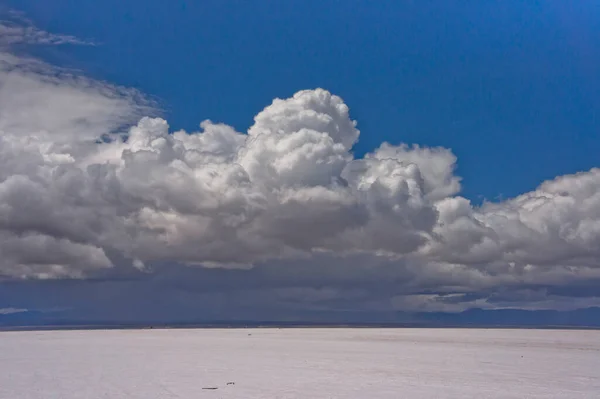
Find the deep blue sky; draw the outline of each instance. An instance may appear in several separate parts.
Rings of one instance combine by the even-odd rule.
[[[42,56],[62,65],[79,68],[94,77],[137,88],[159,99],[172,128],[194,130],[203,119],[226,122],[243,131],[252,123],[252,117],[275,97],[286,97],[301,89],[323,87],[345,98],[362,133],[356,152],[360,154],[376,147],[383,141],[439,145],[452,148],[459,158],[459,174],[465,178],[463,194],[474,200],[513,196],[532,189],[545,179],[597,166],[600,152],[600,76],[600,2],[595,0],[559,1],[422,1],[305,1],[64,0],[5,0],[8,6],[23,11],[39,28],[93,40],[101,45],[92,47],[63,46],[39,50]]]

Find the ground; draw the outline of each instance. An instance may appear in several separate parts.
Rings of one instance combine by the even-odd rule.
[[[7,399],[192,398],[413,398],[570,398],[597,398],[600,394],[600,331],[440,329],[208,329],[10,332],[0,333],[0,399]]]

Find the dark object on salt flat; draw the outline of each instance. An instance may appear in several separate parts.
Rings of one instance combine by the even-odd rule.
[[[206,390],[216,390],[219,388],[217,387],[204,387],[201,389]]]
[[[227,385],[235,385],[235,382],[227,382],[226,386]]]

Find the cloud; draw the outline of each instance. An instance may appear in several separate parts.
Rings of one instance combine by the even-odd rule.
[[[36,28],[31,21],[22,14],[13,10],[10,10],[1,14],[4,19],[0,19],[0,47],[5,46],[30,44],[43,45],[62,45],[66,44],[77,45],[90,45],[94,43],[81,40],[73,36],[69,35],[53,34]]]
[[[0,315],[8,315],[12,314],[28,312],[28,310],[27,309],[17,308],[0,308]]]
[[[82,163],[98,152],[93,144],[105,135],[117,135],[121,128],[138,120],[142,115],[155,112],[151,103],[136,91],[85,78],[72,71],[62,70],[33,59],[0,52],[0,208],[0,274],[12,278],[46,278],[83,276],[82,270],[111,266],[103,247],[97,243],[99,231],[108,226],[110,221],[102,219],[108,214],[114,216],[114,209],[100,211],[102,199],[94,197],[99,194],[92,186],[100,184],[102,166],[86,168]],[[82,185],[88,185],[88,193],[81,192]]]
[[[343,99],[323,89],[303,90],[286,99],[276,99],[259,112],[246,133],[225,124],[203,121],[198,132],[173,131],[141,93],[83,77],[36,60],[3,52],[0,56],[0,254],[0,277],[6,280],[78,278],[137,278],[190,268],[237,269],[224,287],[235,285],[245,291],[252,280],[257,288],[286,303],[297,301],[317,307],[324,303],[337,307],[362,305],[367,309],[399,309],[458,310],[467,306],[503,307],[498,292],[537,292],[535,303],[562,306],[575,293],[551,294],[552,289],[600,280],[600,168],[543,182],[537,190],[505,201],[474,206],[460,195],[460,178],[455,175],[456,157],[449,149],[385,144],[359,159],[351,151],[361,134]],[[24,33],[5,40],[32,42]],[[35,42],[61,42],[48,36]],[[31,37],[45,37],[40,31]]]
[[[299,92],[288,100],[276,100],[258,115],[248,134],[242,134],[227,126],[206,121],[198,133],[169,132],[167,122],[158,118],[144,118],[127,132],[126,139],[111,133],[113,119],[121,121],[124,117],[111,113],[125,109],[114,104],[127,101],[121,97],[98,96],[96,91],[77,91],[67,80],[67,92],[56,91],[78,101],[80,96],[93,96],[94,106],[62,113],[57,122],[55,113],[39,113],[39,118],[14,119],[16,111],[0,120],[0,126],[4,126],[5,179],[0,186],[0,195],[5,205],[1,213],[2,227],[20,238],[43,236],[94,249],[93,262],[66,262],[59,269],[53,261],[46,274],[77,276],[84,272],[83,265],[108,265],[104,257],[95,252],[114,253],[149,264],[165,261],[194,265],[238,266],[282,258],[306,257],[319,251],[342,255],[356,253],[383,254],[394,257],[414,252],[425,242],[435,225],[436,215],[432,200],[442,188],[432,186],[439,177],[425,168],[423,174],[416,163],[403,161],[402,156],[425,159],[441,157],[440,163],[448,162],[448,151],[399,148],[393,156],[376,152],[365,159],[354,160],[349,151],[359,135],[354,122],[349,119],[347,107],[340,98],[320,89]],[[98,143],[93,139],[106,127],[106,142]]]

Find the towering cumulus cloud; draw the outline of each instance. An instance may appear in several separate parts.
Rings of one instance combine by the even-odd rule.
[[[537,190],[506,201],[475,207],[458,195],[461,180],[454,174],[456,158],[449,149],[386,144],[357,160],[351,153],[360,133],[343,100],[323,89],[301,91],[286,99],[277,99],[256,115],[249,131],[242,133],[227,125],[204,120],[199,132],[170,131],[166,121],[156,117],[152,105],[137,92],[96,81],[37,61],[0,52],[0,276],[5,279],[75,278],[152,272],[156,265],[238,268],[278,264],[280,268],[335,269],[343,282],[378,273],[397,282],[394,302],[400,308],[409,303],[446,303],[481,291],[491,296],[500,287],[523,292],[541,287],[547,293],[553,288],[600,278],[600,169],[545,181]],[[12,42],[20,34],[12,29]],[[329,285],[336,285],[329,274]]]

